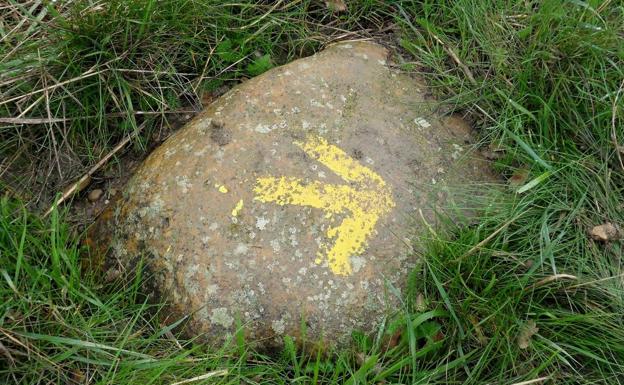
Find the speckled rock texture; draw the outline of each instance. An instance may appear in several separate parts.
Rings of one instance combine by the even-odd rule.
[[[434,224],[434,210],[456,203],[446,187],[491,180],[486,163],[468,151],[473,140],[469,128],[461,119],[437,117],[433,100],[425,98],[426,88],[422,81],[388,67],[388,50],[369,41],[334,44],[316,55],[276,68],[233,88],[152,153],[126,186],[123,197],[99,220],[92,232],[94,244],[107,249],[106,270],[130,274],[143,265],[147,277],[145,291],[168,302],[167,317],[170,323],[186,315],[185,333],[218,344],[242,326],[249,340],[259,341],[264,347],[279,344],[285,334],[301,342],[304,323],[306,339],[332,346],[349,345],[352,330],[372,331],[399,303],[389,285],[401,289],[411,268],[418,264],[416,235],[424,233],[423,219]]]

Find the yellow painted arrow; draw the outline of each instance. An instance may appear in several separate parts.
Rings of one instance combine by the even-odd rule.
[[[368,239],[374,231],[377,222],[381,216],[389,213],[395,205],[390,188],[380,176],[368,168],[363,166],[345,153],[342,149],[330,144],[323,137],[311,136],[304,142],[293,142],[308,155],[321,163],[334,172],[347,182],[355,184],[357,188],[346,185],[325,184],[317,181],[305,184],[301,178],[291,177],[262,177],[257,179],[254,191],[256,195],[254,199],[263,202],[274,202],[279,205],[299,205],[322,209],[330,219],[334,214],[350,213],[338,226],[328,228],[326,236],[334,241],[332,245],[322,243],[317,254],[316,263],[321,264],[325,258],[333,273],[339,275],[352,275],[350,257],[364,252]]]

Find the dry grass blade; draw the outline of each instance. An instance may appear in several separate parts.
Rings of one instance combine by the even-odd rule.
[[[0,117],[0,123],[11,124],[15,124],[34,125],[43,124],[62,123],[67,121],[69,119],[63,118],[28,118],[10,117],[6,118]]]
[[[545,377],[536,378],[536,379],[519,382],[512,384],[513,385],[529,385],[543,382],[551,378],[549,377],[551,376],[543,376]]]
[[[118,152],[123,148],[134,138],[140,133],[145,125],[145,123],[143,123],[131,134],[127,136],[121,141],[105,156],[99,161],[85,174],[76,182],[63,192],[60,196],[44,214],[46,218],[55,208],[66,200],[75,193],[80,191],[89,184],[88,182],[93,174],[105,164]]]
[[[49,364],[54,367],[60,369],[58,365],[52,361],[46,356],[44,354],[40,353],[38,349],[22,341],[15,336],[11,334],[9,330],[0,327],[0,333],[4,334],[7,338],[9,340],[15,344],[20,346],[25,350],[27,355],[33,354]]]
[[[624,278],[624,273],[616,275],[586,282],[581,283],[567,287],[570,289],[576,288],[584,286],[593,285],[607,281],[620,278]]]
[[[93,116],[82,116],[80,117],[54,118],[35,118],[13,117],[0,117],[0,123],[19,125],[35,125],[57,123],[63,123],[80,120],[96,118]],[[183,114],[193,114],[197,112],[195,109],[179,109],[177,110],[153,111],[133,111],[132,114],[136,116],[145,115]],[[129,113],[123,112],[117,112],[113,113],[109,113],[102,116],[103,119],[127,117]]]
[[[437,35],[430,31],[428,31],[434,40],[440,44],[447,53],[452,59],[459,67],[464,73],[472,85],[476,85],[477,83],[472,73],[468,67],[462,62],[452,48],[443,42]]]
[[[52,90],[62,86],[68,84],[91,77],[102,73],[107,70],[94,71],[90,70],[81,75],[65,81],[58,83],[39,89],[23,94],[8,99],[0,102],[0,106],[34,95],[44,92]]]
[[[620,85],[613,102],[611,121],[612,128],[612,132],[611,134],[613,143],[615,148],[615,152],[619,162],[620,167],[624,172],[624,163],[622,157],[621,150],[622,146],[619,144],[618,139],[616,132],[616,118],[618,106],[618,102],[622,92],[624,88],[624,79]]]
[[[261,21],[268,16],[283,3],[283,0],[280,0],[274,4],[269,10],[260,17],[247,25],[244,26],[239,29],[243,30],[248,29]]]
[[[499,227],[487,237],[474,246],[469,250],[461,256],[454,261],[456,262],[460,261],[469,256],[473,254],[484,246],[488,243],[498,234],[519,218],[521,214],[514,217],[508,221],[503,224]]]
[[[556,274],[551,276],[550,276],[543,279],[537,282],[533,285],[526,288],[525,290],[528,290],[536,288],[552,282],[564,279],[574,280],[578,280],[578,277],[568,274]]]
[[[9,37],[13,32],[17,31],[32,17],[32,13],[42,2],[42,0],[36,0],[33,4],[29,9],[22,8],[23,13],[25,13],[20,19],[20,21],[7,33],[0,37],[0,43]],[[19,14],[20,12],[19,8],[15,6],[11,7],[15,13]],[[25,3],[22,7],[26,5]],[[3,11],[6,12],[8,11]]]
[[[210,378],[219,376],[219,377],[228,375],[229,371],[226,369],[222,369],[224,370],[218,370],[214,371],[201,375],[188,379],[173,383],[170,385],[180,385],[194,382],[204,380]]]
[[[445,51],[462,71],[466,76],[472,85],[478,85],[474,77],[474,76],[470,70],[459,58],[452,48],[446,44],[434,33],[427,29],[426,30],[436,42],[442,46]],[[409,26],[415,31],[417,30],[411,22],[410,18],[405,12],[402,7],[398,6],[399,11],[401,12]]]

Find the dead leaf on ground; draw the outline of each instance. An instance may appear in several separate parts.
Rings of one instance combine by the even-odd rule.
[[[392,335],[388,343],[388,349],[391,349],[399,345],[402,335],[402,330],[399,329]]]
[[[510,185],[515,187],[523,185],[527,181],[529,176],[529,171],[526,169],[523,168],[516,170],[513,174],[509,179],[509,183]]]
[[[618,240],[622,237],[622,232],[619,227],[611,223],[608,222],[601,225],[594,226],[589,232],[592,239],[599,241],[606,242]]]
[[[522,327],[519,334],[518,339],[518,346],[522,349],[526,349],[529,347],[532,336],[536,334],[539,330],[534,320],[528,320]]]
[[[326,7],[330,10],[334,12],[343,12],[347,10],[347,6],[343,0],[326,0],[325,3]]]
[[[445,337],[444,333],[443,333],[440,331],[438,331],[432,338],[433,341],[436,342],[442,341]]]

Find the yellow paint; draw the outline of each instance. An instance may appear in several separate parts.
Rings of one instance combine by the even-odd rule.
[[[243,207],[243,199],[241,199],[241,201],[240,199],[233,210],[232,209],[231,215],[235,217],[238,216]]]
[[[227,186],[226,188],[224,185],[215,184],[215,186],[218,190],[220,192],[224,194],[228,192]]]
[[[364,252],[368,239],[374,231],[377,222],[381,216],[388,214],[395,205],[391,190],[380,176],[368,168],[363,166],[349,156],[341,149],[328,143],[324,138],[315,136],[304,142],[293,142],[308,155],[321,163],[334,172],[347,182],[352,182],[356,186],[346,185],[336,185],[323,183],[316,181],[305,185],[301,178],[291,177],[264,177],[258,178],[254,189],[255,199],[264,202],[272,202],[282,205],[299,205],[321,209],[326,213],[325,217],[329,218],[337,214],[348,214],[338,226],[330,227],[326,234],[329,239],[333,240],[333,244],[321,244],[315,262],[319,264],[326,260],[333,273],[339,275],[350,275],[352,271],[350,257]]]

